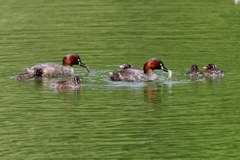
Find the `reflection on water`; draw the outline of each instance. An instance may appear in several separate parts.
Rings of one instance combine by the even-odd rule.
[[[191,80],[194,81],[203,79],[203,77],[196,77],[198,76],[188,77],[186,75],[186,78]]]
[[[2,126],[8,133],[13,130],[17,132],[22,131],[22,135],[26,136],[35,137],[34,142],[28,143],[34,146],[37,141],[42,142],[42,138],[48,140],[47,145],[56,144],[60,146],[64,140],[65,142],[72,143],[79,147],[90,144],[89,148],[93,148],[100,151],[103,146],[109,151],[109,145],[104,146],[105,142],[119,149],[126,148],[125,144],[132,143],[137,150],[141,150],[140,144],[145,144],[141,147],[151,147],[151,143],[156,139],[161,139],[163,145],[166,149],[165,153],[168,153],[168,143],[176,144],[174,142],[179,141],[191,150],[192,147],[185,143],[188,139],[187,134],[199,140],[203,134],[202,130],[207,130],[210,128],[218,126],[222,129],[222,125],[219,120],[209,104],[220,107],[217,108],[220,114],[222,100],[219,99],[215,102],[216,97],[212,93],[212,88],[207,86],[217,86],[214,93],[221,89],[220,83],[212,83],[203,78],[195,80],[186,80],[184,76],[179,78],[174,75],[173,80],[169,81],[147,82],[140,83],[128,82],[116,82],[106,80],[108,76],[106,70],[96,70],[89,76],[82,76],[83,80],[83,87],[77,90],[51,90],[48,85],[53,81],[64,79],[70,79],[71,77],[62,77],[35,79],[20,81],[12,80],[12,85],[18,85],[16,93],[24,92],[24,95],[18,99],[19,95],[15,96],[15,103],[24,106],[24,110],[16,105],[16,107],[6,108],[3,112],[14,127]],[[21,134],[16,136],[17,139],[26,140]],[[13,137],[7,136],[1,140],[5,142]],[[43,147],[38,147],[43,152],[49,152]],[[30,133],[25,134],[25,130],[33,129]],[[216,137],[212,136],[215,142],[220,141]],[[208,121],[209,117],[215,117],[210,122]],[[132,141],[133,136],[137,142]],[[118,141],[124,142],[122,146]],[[160,147],[154,142],[156,148]],[[66,146],[61,148],[66,151]],[[182,146],[176,148],[181,150]],[[205,135],[202,140],[205,142]],[[20,112],[23,116],[18,116]],[[15,112],[11,112],[13,108]],[[14,142],[9,143],[14,145]],[[149,141],[149,144],[144,143]],[[19,119],[15,120],[17,116]],[[96,147],[95,144],[101,148]],[[72,150],[76,148],[69,148]],[[208,125],[205,125],[207,121]],[[43,130],[45,134],[42,134]]]
[[[221,81],[222,77],[205,77],[204,82],[209,83]]]
[[[144,98],[145,98],[144,100],[148,103],[158,103],[164,100],[163,99],[164,94],[169,93],[171,93],[171,89],[172,87],[171,82],[163,83],[154,83],[150,82],[152,83],[146,83],[146,85],[144,89]]]
[[[57,92],[60,96],[61,97],[63,98],[61,99],[65,101],[65,106],[68,107],[79,107],[79,106],[81,103],[81,91],[79,90],[73,90],[69,91],[61,91]]]
[[[153,83],[147,83],[146,87],[145,85],[144,93],[144,97],[146,102],[149,103],[158,103],[162,101],[163,93],[163,89],[162,85],[157,85]]]
[[[48,88],[53,91],[52,92],[52,93],[63,94],[76,95],[80,95],[81,93],[81,89],[83,88],[79,87],[81,88],[76,88],[70,89],[72,88],[64,89],[54,89]]]
[[[211,82],[215,82],[219,81],[224,77],[186,77],[186,78],[191,80],[192,81],[198,81]]]
[[[217,1],[192,1],[188,0],[174,1],[111,1],[107,0],[99,1],[62,1],[22,1],[12,0],[10,1],[1,1],[1,36],[0,40],[1,66],[0,80],[1,84],[1,111],[0,122],[1,131],[0,142],[2,147],[0,159],[41,159],[62,159],[66,157],[70,159],[211,159],[239,159],[240,142],[238,143],[240,129],[238,118],[240,114],[240,108],[236,107],[239,102],[238,81],[239,77],[238,70],[240,42],[239,17],[239,6],[225,0]],[[23,66],[33,66],[38,63],[51,61],[60,65],[63,55],[72,52],[78,53],[84,61],[92,69],[89,75],[84,67],[74,66],[75,74],[82,79],[83,88],[76,90],[50,90],[49,85],[53,80],[71,79],[71,77],[59,77],[16,81],[13,76],[20,72]],[[113,82],[108,81],[109,73],[119,70],[118,65],[127,61],[135,66],[142,66],[144,61],[152,57],[159,57],[173,73],[172,80],[164,82],[136,83]],[[186,79],[184,75],[190,64],[196,63],[202,65],[209,61],[213,61],[226,69],[228,75],[223,80],[217,79],[200,79],[194,80]],[[163,81],[167,75],[160,70],[155,72]]]

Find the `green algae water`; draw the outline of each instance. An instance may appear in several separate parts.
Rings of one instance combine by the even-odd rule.
[[[238,159],[240,155],[239,118],[240,113],[239,100],[240,25],[240,5],[236,5],[230,0],[183,0],[139,1],[133,0],[127,1],[107,0],[99,1],[95,0],[85,1],[72,0],[68,1],[33,1],[27,0],[21,1],[12,0],[1,2],[0,11],[1,18],[0,23],[0,74],[0,128],[0,159],[170,159]],[[81,78],[83,86],[80,90],[62,90],[54,91],[48,88],[51,81],[71,78],[71,76],[65,77],[33,79],[22,81],[15,81],[14,76],[23,71],[25,67],[30,67],[38,63],[47,62],[61,63],[63,57],[67,54],[74,52],[79,54],[83,62],[87,64],[91,70],[90,74],[82,67],[74,66],[75,74]],[[160,81],[154,82],[141,83],[113,82],[108,80],[109,72],[114,72],[120,70],[118,66],[124,63],[130,63],[134,66],[141,67],[148,59],[154,57],[161,59],[166,67],[173,72],[172,80],[164,81],[167,75],[162,71],[156,71]],[[185,75],[193,64],[197,64],[202,72],[208,63],[214,63],[225,72],[226,76],[218,81],[212,81],[203,78],[196,80],[187,79]]]

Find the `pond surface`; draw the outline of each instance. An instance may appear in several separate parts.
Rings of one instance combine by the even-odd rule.
[[[220,0],[206,1],[179,0],[173,1],[166,0],[158,1],[111,1],[105,0],[101,1],[91,0],[87,2],[75,0],[67,1],[32,1],[28,0],[22,1],[11,0],[2,2],[0,9],[1,20],[0,43],[1,66],[0,83],[1,87],[0,98],[1,107],[0,126],[0,159],[238,159],[240,155],[239,119],[240,115],[239,77],[240,47],[240,5],[235,5],[233,1]],[[60,90],[54,91],[48,88],[50,82],[63,79],[70,79],[72,76],[64,77],[36,79],[16,81],[13,76],[23,71],[25,67],[30,67],[38,63],[47,62],[61,63],[63,57],[67,54],[74,52],[79,54],[83,62],[87,64],[92,71],[89,75],[83,67],[74,66],[75,74],[81,77],[83,86],[80,90]],[[167,75],[162,71],[156,71],[160,81],[143,83],[123,82],[108,81],[109,72],[119,71],[118,65],[126,63],[141,67],[148,59],[154,57],[161,59],[173,73],[172,80],[164,81]],[[209,63],[214,63],[226,73],[225,77],[217,81],[202,78],[197,80],[188,79],[184,76],[190,69],[191,65],[196,64],[201,68]]]

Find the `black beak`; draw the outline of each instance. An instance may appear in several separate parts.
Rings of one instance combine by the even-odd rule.
[[[79,60],[79,64],[81,67],[85,67],[86,66],[85,63],[84,63],[80,61]]]
[[[166,72],[168,72],[168,67],[167,69],[164,65],[162,70]]]
[[[90,70],[88,66],[86,65],[84,64],[86,63],[84,63],[80,61],[79,60],[79,65],[82,67],[87,68],[85,69],[89,72],[87,73],[90,73]]]

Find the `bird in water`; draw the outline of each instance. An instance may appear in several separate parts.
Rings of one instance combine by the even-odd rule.
[[[129,63],[125,63],[125,64],[119,66],[119,68],[126,69],[130,68],[135,69],[139,69],[143,70],[143,68],[139,67],[134,67],[130,64]]]
[[[191,67],[191,71],[187,73],[186,74],[187,77],[203,77],[203,73],[199,71],[198,66],[196,65],[192,65]]]
[[[159,78],[157,76],[153,71],[153,70],[158,69],[163,70],[166,72],[168,72],[168,69],[166,68],[161,60],[157,58],[151,58],[145,64],[144,63],[143,70],[138,69],[134,69],[130,68],[119,71],[120,72],[110,73],[110,75],[109,80],[116,81],[123,81],[136,82],[140,82],[155,81]]]
[[[62,80],[54,82],[51,83],[49,87],[49,88],[54,89],[71,89],[83,87],[82,86],[81,82],[80,84],[81,79],[77,76],[73,76],[71,80]]]
[[[204,73],[204,76],[207,77],[218,78],[216,77],[221,78],[225,76],[225,73],[219,69],[217,67],[215,64],[209,64],[206,66],[202,68],[207,69]]]
[[[30,71],[32,72],[27,71],[20,73],[17,75],[16,75],[15,79],[18,80],[28,79],[35,78],[42,78],[42,75],[46,72],[41,69],[43,68],[36,68],[32,70]]]
[[[54,63],[50,62],[40,63],[30,68],[28,68],[26,69],[26,73],[33,73],[36,68],[40,68],[44,70],[45,71],[44,74],[41,75],[44,77],[50,77],[63,76],[67,76],[72,75],[74,74],[74,70],[72,67],[72,65],[78,65],[87,69],[87,70],[90,74],[90,70],[88,66],[82,62],[79,55],[75,53],[70,53],[65,56],[64,56],[62,61],[62,65],[61,65]]]

